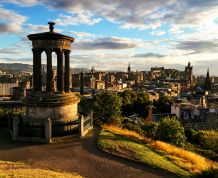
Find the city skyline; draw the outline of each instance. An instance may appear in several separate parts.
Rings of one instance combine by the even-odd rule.
[[[208,67],[211,75],[217,75],[217,66],[218,33],[216,30],[218,26],[218,1],[195,1],[190,0],[184,1],[172,0],[160,1],[162,0],[150,1],[145,1],[139,0],[134,2],[129,0],[121,1],[96,1],[91,3],[88,1],[69,1],[29,0],[0,0],[0,34],[1,38],[0,49],[0,62],[12,63],[17,62],[32,64],[32,55],[30,50],[29,52],[30,44],[26,36],[30,33],[35,33],[48,31],[47,21],[53,21],[56,23],[55,28],[55,32],[60,32],[75,37],[75,41],[72,46],[71,63],[71,68],[91,68],[93,65],[96,69],[103,70],[126,70],[130,61],[132,69],[139,70],[148,70],[152,67],[157,66],[161,66],[183,70],[189,60],[194,67],[194,74],[206,74]]]

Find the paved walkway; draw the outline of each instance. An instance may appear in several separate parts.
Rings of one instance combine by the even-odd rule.
[[[68,172],[76,172],[85,177],[96,178],[152,178],[175,177],[161,170],[149,168],[142,164],[127,160],[123,158],[113,156],[109,154],[103,152],[97,148],[96,143],[96,136],[97,134],[96,131],[85,138],[71,143],[65,143],[45,145],[33,145],[20,143],[4,144],[5,145],[0,144],[0,160],[15,161],[25,162],[26,163],[32,165],[32,167],[37,168],[56,170]]]

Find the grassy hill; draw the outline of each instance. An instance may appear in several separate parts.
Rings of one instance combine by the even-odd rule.
[[[218,173],[218,163],[207,159],[206,158],[194,153],[161,141],[155,141],[144,137],[135,132],[113,126],[104,125],[102,129],[99,136],[98,140],[98,144],[101,149],[107,152],[143,163],[147,165],[155,168],[159,168],[182,177],[192,177],[201,175],[205,174],[212,178],[214,173],[214,172]]]
[[[16,162],[0,161],[0,178],[30,178],[28,177],[35,178],[74,178],[82,178],[81,176],[75,173],[63,173],[50,170],[36,169],[32,169],[29,165],[23,164],[25,163]]]

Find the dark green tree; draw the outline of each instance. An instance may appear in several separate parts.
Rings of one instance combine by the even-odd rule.
[[[79,111],[84,114],[88,114],[92,111],[94,106],[94,103],[93,99],[92,99],[82,96],[80,100],[79,107]]]
[[[164,96],[162,96],[158,99],[160,100],[158,100],[153,103],[155,110],[154,108],[155,113],[170,113],[171,111],[172,100],[168,97]]]
[[[122,99],[122,115],[127,116],[131,115],[131,113],[132,115],[134,111],[133,110],[133,104],[134,102],[137,98],[136,93],[132,91],[128,90],[125,91],[121,93],[120,92],[120,96]]]
[[[148,97],[147,93],[143,92],[138,92],[137,95],[137,99],[134,101],[133,106],[134,112],[142,116],[142,117],[146,117],[147,115],[147,106],[150,104],[149,99],[149,95]]]
[[[143,92],[137,92],[128,90],[121,93],[120,94],[120,95],[122,99],[122,113],[124,116],[128,116],[134,113],[136,113],[142,116],[146,116],[147,112],[147,107],[149,104],[150,103],[149,100],[147,93]]]
[[[166,117],[162,119],[158,125],[157,129],[156,134],[157,139],[179,146],[184,145],[185,141],[185,135],[184,128],[180,122],[180,121],[177,120],[176,117],[171,117],[173,118],[167,117]]]
[[[95,118],[107,123],[112,123],[113,121],[113,119],[120,117],[121,111],[122,101],[121,97],[116,94],[117,93],[107,92],[102,92],[104,93],[97,94],[95,98],[94,107],[94,114]]]

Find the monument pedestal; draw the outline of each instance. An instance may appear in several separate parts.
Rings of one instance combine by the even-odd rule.
[[[31,123],[45,123],[49,117],[51,119],[53,123],[58,121],[63,122],[72,121],[77,119],[78,117],[77,115],[79,98],[73,93],[60,93],[36,92],[26,97],[23,101],[26,107],[26,113],[25,117],[24,122]]]

